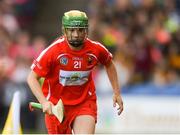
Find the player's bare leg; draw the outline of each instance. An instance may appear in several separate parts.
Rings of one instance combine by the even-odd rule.
[[[74,121],[73,126],[73,130],[74,134],[94,134],[95,130],[95,121],[94,117],[93,117],[89,115],[83,115],[76,117],[76,119]]]

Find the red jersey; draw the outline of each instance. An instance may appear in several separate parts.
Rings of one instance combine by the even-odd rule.
[[[112,54],[102,45],[87,38],[84,43],[84,45],[82,49],[78,51],[72,50],[69,46],[65,37],[61,37],[50,45],[49,47],[45,49],[33,63],[31,69],[35,72],[40,76],[45,78],[42,88],[43,93],[48,100],[55,104],[57,103],[60,97],[65,105],[75,105],[80,103],[84,101],[88,96],[93,96],[96,100],[95,87],[94,83],[92,79],[92,70],[99,62],[104,65],[108,64],[112,58]]]

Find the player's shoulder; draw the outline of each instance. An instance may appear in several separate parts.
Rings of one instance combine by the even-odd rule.
[[[88,44],[92,46],[94,48],[99,49],[103,49],[107,50],[105,46],[101,43],[97,41],[92,40],[88,38],[87,39]]]
[[[63,45],[64,39],[65,41],[64,37],[61,37],[56,39],[52,42],[51,43],[46,49],[50,51],[51,50],[57,50],[61,45],[62,43]]]
[[[97,46],[102,45],[100,42],[92,40],[92,39],[87,38],[88,45],[89,44]]]
[[[93,47],[98,48],[102,48],[103,47],[104,49],[104,45],[97,41],[92,40],[88,38],[87,37],[87,41],[90,46],[91,44],[91,47],[95,48]]]
[[[50,46],[55,47],[56,47],[60,44],[63,44],[65,40],[65,38],[63,37],[62,37],[55,39],[50,45]]]

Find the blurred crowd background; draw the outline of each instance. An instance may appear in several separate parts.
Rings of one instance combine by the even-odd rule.
[[[21,121],[22,127],[25,133],[34,132],[39,132],[42,127],[39,126],[43,123],[41,116],[41,111],[33,112],[33,113],[29,111],[28,106],[29,101],[34,101],[36,100],[30,91],[27,85],[26,80],[27,75],[30,70],[30,66],[33,60],[39,55],[42,50],[50,44],[53,40],[61,35],[61,18],[64,12],[73,9],[77,9],[85,11],[89,18],[89,37],[92,39],[100,42],[107,47],[112,54],[117,67],[119,79],[122,87],[122,93],[125,94],[138,93],[138,88],[134,86],[146,86],[146,89],[141,89],[139,93],[144,93],[149,91],[150,94],[157,93],[158,88],[162,89],[161,93],[171,94],[180,95],[180,18],[180,0],[89,0],[76,0],[78,1],[73,7],[71,0],[64,1],[58,0],[52,1],[44,0],[0,0],[0,122],[0,132],[2,129],[5,122],[14,91],[20,90],[22,96],[21,111]],[[104,75],[105,73],[101,66],[100,66],[95,69],[94,76],[97,83],[97,92],[101,97],[107,88],[111,92],[110,88],[106,86]],[[39,17],[49,15],[54,16],[50,9],[42,9],[45,5],[51,7],[51,3],[57,7],[53,7],[58,15],[56,22],[57,24],[56,31],[50,27],[52,23],[46,23],[54,20],[44,19],[43,23],[37,27],[36,23]],[[63,5],[63,2],[69,6],[58,11],[58,4]],[[46,10],[46,14],[40,15],[40,10]],[[43,29],[50,29],[51,34],[41,30]],[[81,5],[80,7],[76,7],[76,5]],[[38,28],[42,31],[37,31]],[[55,34],[51,33],[58,32]]]

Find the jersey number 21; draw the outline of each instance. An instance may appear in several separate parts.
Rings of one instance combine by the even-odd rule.
[[[74,68],[81,68],[81,61],[74,61]]]

